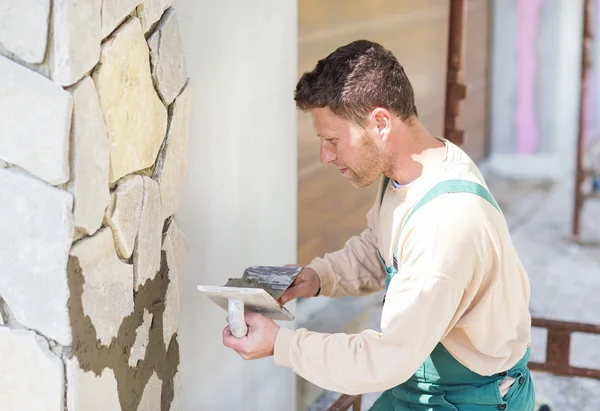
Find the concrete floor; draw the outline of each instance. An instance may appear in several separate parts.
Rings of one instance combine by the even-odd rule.
[[[597,295],[600,289],[600,200],[591,199],[585,204],[582,222],[582,244],[578,245],[570,240],[572,200],[572,184],[556,184],[546,181],[520,181],[505,179],[483,168],[491,191],[504,212],[523,263],[529,273],[531,284],[531,311],[533,316],[552,319],[594,323],[600,324],[600,299]],[[536,393],[550,404],[554,411],[597,411],[600,407],[600,382],[592,379],[556,377],[545,373],[533,372]],[[600,338],[575,335],[571,347],[571,365],[600,368]],[[533,328],[532,347],[532,361],[545,361],[545,331]],[[325,410],[340,394],[325,392],[308,410],[313,411]],[[378,330],[381,306],[378,300],[369,307],[370,328]],[[368,410],[379,394],[374,393],[363,395],[363,410]]]

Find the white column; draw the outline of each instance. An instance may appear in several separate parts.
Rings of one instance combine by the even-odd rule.
[[[557,64],[556,82],[554,86],[556,88],[555,142],[554,151],[557,156],[560,169],[555,171],[561,179],[567,178],[573,180],[575,167],[578,128],[581,79],[581,59],[583,16],[583,0],[574,0],[566,2],[560,2],[561,10],[557,27],[560,34],[558,43],[556,46],[559,50],[559,58]]]
[[[222,345],[221,331],[226,325],[226,312],[196,292],[196,285],[223,285],[229,277],[240,277],[247,265],[280,265],[296,262],[296,208],[297,174],[296,116],[293,95],[296,79],[297,55],[297,15],[296,0],[219,1],[177,0],[173,3],[177,10],[188,70],[193,86],[191,130],[185,198],[176,218],[189,243],[189,260],[185,275],[180,317],[180,366],[183,386],[184,410],[293,410],[295,406],[295,377],[292,371],[274,365],[272,358],[245,362],[236,353]],[[293,323],[280,323],[293,328]]]

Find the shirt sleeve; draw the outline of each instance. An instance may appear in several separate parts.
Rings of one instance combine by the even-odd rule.
[[[319,276],[321,283],[320,295],[335,297],[350,295],[357,296],[369,294],[381,290],[385,285],[385,271],[379,258],[375,232],[379,206],[379,202],[376,200],[367,214],[367,226],[360,235],[353,236],[347,241],[342,249],[332,253],[327,253],[323,257],[315,258],[309,265]]]
[[[274,351],[276,364],[290,367],[299,375],[317,385],[326,389],[349,394],[384,391],[404,382],[413,375],[439,342],[446,336],[458,319],[456,315],[457,309],[465,295],[465,289],[473,270],[477,269],[480,260],[481,228],[479,224],[469,220],[469,212],[459,219],[448,219],[435,210],[439,215],[423,213],[411,220],[411,232],[404,244],[400,264],[401,268],[390,283],[382,313],[381,332],[366,330],[358,334],[328,334],[312,332],[305,329],[296,330],[280,329],[277,337]]]

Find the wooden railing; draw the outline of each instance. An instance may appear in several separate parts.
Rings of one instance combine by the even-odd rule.
[[[532,370],[545,372],[560,376],[574,376],[600,379],[600,370],[596,369],[574,367],[570,365],[570,356],[571,334],[576,333],[593,334],[600,335],[600,325],[588,324],[541,319],[532,319],[532,326],[534,327],[547,329],[546,356],[545,363],[529,362],[529,368]]]
[[[354,411],[361,411],[362,395],[346,395],[344,394],[339,397],[328,409],[327,411],[344,411],[352,409]]]
[[[574,367],[570,365],[570,357],[571,335],[575,333],[591,334],[600,335],[600,325],[559,321],[537,318],[532,319],[532,326],[536,328],[547,328],[546,355],[545,362],[541,363],[535,362],[529,362],[528,366],[531,370],[549,373],[558,376],[591,378],[600,380],[600,369]],[[362,399],[360,395],[341,395],[338,399],[327,411],[332,411],[361,410]]]

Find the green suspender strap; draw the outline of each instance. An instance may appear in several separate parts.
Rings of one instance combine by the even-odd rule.
[[[417,204],[412,209],[404,221],[400,229],[398,236],[398,243],[395,249],[392,267],[387,267],[383,258],[379,252],[379,256],[387,272],[385,288],[387,289],[391,280],[398,270],[399,238],[403,228],[418,209],[432,200],[443,194],[450,193],[469,193],[477,195],[481,197],[487,201],[499,211],[501,210],[492,196],[486,188],[480,184],[469,180],[446,180],[437,184],[425,194]],[[390,179],[386,178],[383,188],[381,201],[383,201],[383,196],[387,187],[389,180]]]

